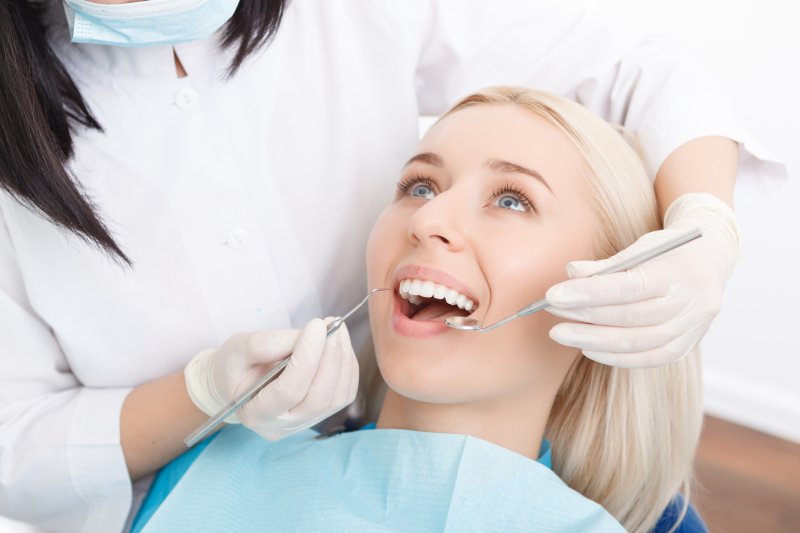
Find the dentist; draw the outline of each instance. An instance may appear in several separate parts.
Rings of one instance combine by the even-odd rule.
[[[735,179],[741,188],[783,170],[755,156],[712,81],[672,42],[615,26],[579,8],[549,2],[413,0],[399,2],[282,0],[0,0],[0,363],[0,514],[56,531],[108,532],[125,530],[156,470],[183,451],[182,438],[268,367],[294,350],[293,361],[281,377],[232,418],[271,440],[311,426],[351,403],[359,383],[355,351],[368,341],[365,320],[326,339],[323,316],[350,308],[365,294],[363,257],[367,236],[400,167],[417,142],[417,116],[438,114],[470,90],[492,84],[527,85],[573,97],[600,115],[639,134],[667,229],[647,235],[621,254],[631,254],[688,226],[700,226],[706,236],[676,253],[627,273],[564,282],[547,293],[556,314],[585,323],[557,325],[550,336],[596,360],[621,366],[652,366],[679,359],[703,336],[716,312],[740,246],[732,206]],[[568,269],[572,277],[586,276],[605,264],[575,262]]]

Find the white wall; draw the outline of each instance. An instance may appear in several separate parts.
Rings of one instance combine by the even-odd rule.
[[[741,121],[758,140],[786,162],[789,168],[790,180],[783,190],[757,205],[739,202],[737,210],[745,246],[739,265],[729,284],[723,309],[703,343],[707,412],[786,438],[800,442],[800,344],[796,336],[800,330],[800,187],[797,182],[800,177],[800,80],[800,6],[790,0],[591,0],[591,4],[612,10],[635,23],[643,23],[663,28],[680,37],[696,50],[706,63],[727,85]]]

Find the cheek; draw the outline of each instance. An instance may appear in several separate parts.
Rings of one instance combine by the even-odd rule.
[[[498,319],[508,315],[531,303],[540,300],[551,286],[567,278],[566,265],[571,259],[576,259],[575,252],[564,240],[550,235],[538,235],[527,238],[513,237],[507,233],[482,240],[482,248],[479,254],[481,270],[485,273],[490,291],[490,306],[486,311]]]
[[[567,231],[543,231],[535,235],[527,235],[522,239],[517,232],[513,239],[510,233],[502,234],[498,233],[491,239],[484,239],[485,246],[479,255],[482,259],[481,266],[486,275],[490,288],[490,304],[483,319],[484,323],[491,324],[542,298],[550,287],[567,279],[566,266],[569,261],[585,258],[587,243]],[[520,318],[494,331],[481,335],[476,339],[476,349],[506,355],[507,373],[501,370],[509,384],[520,378],[519,384],[532,377],[545,383],[562,375],[578,354],[578,349],[563,346],[549,338],[550,328],[565,320],[544,311],[540,311],[532,315]]]

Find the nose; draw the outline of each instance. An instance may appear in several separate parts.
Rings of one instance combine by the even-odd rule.
[[[409,223],[408,236],[411,243],[426,246],[441,246],[450,251],[457,251],[463,249],[465,243],[463,214],[465,204],[458,201],[453,190],[441,193],[418,208],[411,217]]]

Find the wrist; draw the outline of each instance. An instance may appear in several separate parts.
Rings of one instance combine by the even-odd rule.
[[[741,244],[739,227],[733,209],[727,204],[712,194],[703,192],[699,193],[685,193],[674,200],[669,206],[665,213],[664,224],[665,229],[681,226],[698,227],[703,231],[703,236],[712,239],[719,244],[718,251],[728,257],[730,266],[728,273],[729,276],[740,254]]]
[[[227,405],[228,401],[220,397],[212,380],[213,372],[212,366],[216,349],[207,349],[202,351],[191,360],[184,369],[184,379],[188,395],[194,405],[211,418]],[[234,413],[225,419],[225,423],[239,423],[238,419]]]

